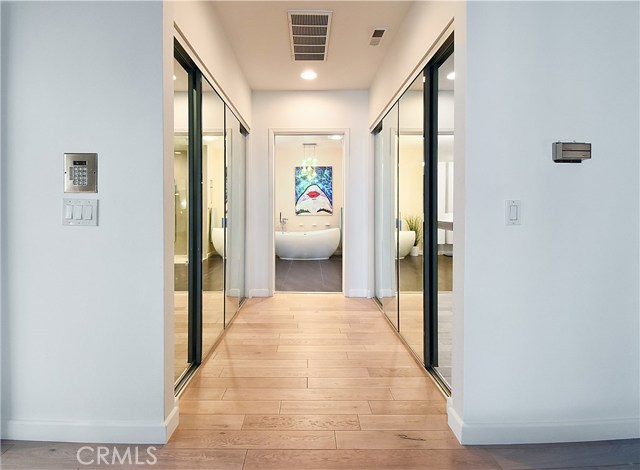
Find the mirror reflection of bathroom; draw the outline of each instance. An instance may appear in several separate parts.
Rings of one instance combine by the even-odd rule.
[[[398,249],[399,307],[399,324],[400,332],[410,347],[423,362],[424,358],[424,308],[423,281],[424,259],[423,255],[424,203],[424,164],[423,126],[424,82],[420,74],[400,99],[399,104],[398,124],[399,128],[398,177],[397,193],[399,230],[397,234]]]
[[[436,369],[448,385],[451,386],[451,356],[452,322],[453,266],[453,234],[454,212],[453,202],[454,170],[453,152],[454,148],[454,54],[451,54],[438,70],[438,140],[437,153],[438,157],[437,170],[437,206],[438,224],[437,237],[438,259],[438,365]]]
[[[328,135],[276,135],[275,140],[274,224],[275,228],[275,290],[291,292],[342,292],[342,277],[343,175],[344,137],[341,133]]]
[[[206,355],[213,347],[224,328],[225,301],[224,296],[224,282],[225,270],[224,266],[225,242],[224,222],[225,214],[225,182],[224,178],[225,168],[224,103],[209,83],[203,78],[202,83],[202,244],[202,355]]]
[[[189,294],[188,277],[189,223],[189,142],[188,87],[189,75],[179,62],[174,60],[174,200],[175,204],[174,223],[174,332],[174,352],[175,358],[174,381],[179,378],[189,366],[188,317]]]

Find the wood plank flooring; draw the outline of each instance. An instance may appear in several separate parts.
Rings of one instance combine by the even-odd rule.
[[[158,447],[156,469],[244,469],[248,470],[349,469],[483,469],[613,469],[640,470],[640,441],[626,441],[526,446],[492,446],[472,447],[460,445],[448,427],[444,399],[429,377],[415,362],[371,300],[347,299],[339,295],[305,294],[280,294],[273,298],[249,300],[210,358],[201,367],[180,398],[180,425],[167,445]],[[3,441],[1,467],[5,469],[32,469],[106,468],[79,464],[75,454],[84,444]],[[112,465],[113,468],[140,468],[140,465]],[[118,445],[122,453],[127,446]]]
[[[347,299],[339,295],[305,294],[280,294],[270,299],[253,299],[246,304],[212,357],[201,368],[180,400],[181,425],[163,451],[192,449],[193,453],[225,449],[245,451],[244,459],[238,457],[237,468],[252,469],[474,469],[537,468],[536,461],[544,462],[544,468],[570,468],[575,456],[556,451],[557,463],[549,462],[526,451],[532,446],[462,447],[448,427],[444,398],[431,379],[416,363],[373,303],[364,299]],[[631,462],[628,452],[604,458],[595,450],[593,464],[625,464]],[[569,445],[579,455],[590,450],[585,444]],[[558,446],[543,446],[552,451]]]

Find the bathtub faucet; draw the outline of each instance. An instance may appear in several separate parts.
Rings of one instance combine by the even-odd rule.
[[[284,234],[285,230],[286,223],[288,219],[282,217],[282,212],[280,212],[280,220],[281,230]]]

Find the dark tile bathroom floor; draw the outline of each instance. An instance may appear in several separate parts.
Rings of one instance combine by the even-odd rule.
[[[327,260],[282,260],[276,256],[276,291],[315,292],[342,292],[342,256],[333,256]]]

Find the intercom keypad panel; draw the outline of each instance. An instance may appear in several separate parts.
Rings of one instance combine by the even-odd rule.
[[[65,182],[64,189],[65,193],[78,192],[86,192],[97,193],[97,154],[93,153],[66,153],[64,156],[64,174]]]
[[[76,186],[87,186],[87,181],[88,171],[86,167],[81,167],[71,166],[71,176],[72,184]]]

